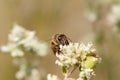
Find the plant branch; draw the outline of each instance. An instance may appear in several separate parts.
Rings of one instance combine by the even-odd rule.
[[[78,66],[77,67],[73,67],[70,71],[69,70],[65,77],[65,80],[76,70]]]

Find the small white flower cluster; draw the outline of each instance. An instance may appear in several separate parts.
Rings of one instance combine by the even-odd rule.
[[[97,13],[94,11],[89,11],[89,10],[85,12],[85,17],[91,22],[92,22],[96,21],[97,17]]]
[[[26,30],[26,29],[17,24],[14,24],[14,27],[10,34],[8,36],[9,43],[5,46],[2,46],[1,49],[3,52],[7,52],[11,53],[11,56],[14,57],[21,57],[25,55],[25,50],[27,53],[27,51],[31,53],[35,53],[40,56],[45,56],[47,53],[47,48],[48,48],[46,43],[38,40],[36,36],[35,37],[35,32],[33,31]]]
[[[27,80],[42,80],[42,78],[41,74],[38,69],[34,68],[31,70],[31,75],[29,76]]]
[[[55,75],[48,74],[47,76],[47,80],[61,80]]]
[[[91,77],[95,75],[93,69],[84,69],[84,70],[80,72],[79,77],[77,80],[87,80],[85,79],[89,80],[91,79]]]
[[[120,4],[116,4],[111,7],[111,12],[109,13],[107,18],[111,25],[112,24],[116,24],[117,21],[120,20],[120,13],[119,15],[120,11]]]
[[[118,32],[120,32],[120,13],[119,15],[120,11],[120,4],[114,4],[113,6],[112,4],[111,10],[107,17],[108,25],[112,26],[113,31]]]
[[[20,64],[20,69],[16,74],[16,79],[19,80],[24,80],[22,79],[31,80],[41,80],[41,76],[39,75],[41,75],[38,69],[34,68],[33,68],[30,66],[26,64],[22,64],[21,66]]]
[[[63,69],[63,72],[66,72],[66,75],[68,71],[71,67],[79,67],[80,75],[78,79],[79,80],[90,80],[90,78],[94,75],[91,73],[95,73],[94,72],[93,70],[96,65],[99,61],[101,59],[97,56],[96,51],[96,49],[94,48],[92,43],[89,43],[86,45],[82,43],[71,43],[68,45],[63,45],[65,46],[60,45],[60,49],[61,53],[60,54],[56,54],[56,55],[58,59],[57,61],[56,59],[56,64],[57,64],[65,69]],[[66,69],[67,71],[65,71]]]
[[[92,48],[92,43],[89,43],[86,47],[82,42],[81,44],[77,43],[70,43],[69,45],[65,45],[65,46],[60,45],[60,49],[62,53],[60,54],[56,54],[56,55],[59,59],[60,60],[56,60],[56,64],[60,65],[61,66],[65,65],[70,66],[72,66],[78,63],[81,63],[81,61],[85,60],[87,55],[90,55],[95,53],[96,52],[95,48]]]
[[[16,74],[16,78],[19,80],[23,79],[26,75],[26,66],[27,65],[24,64],[20,65],[20,69]]]

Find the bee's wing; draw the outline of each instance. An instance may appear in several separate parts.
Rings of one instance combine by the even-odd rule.
[[[69,43],[72,42],[72,41],[68,36],[67,39]]]
[[[58,45],[52,45],[51,47],[54,54],[58,53],[59,55],[60,50]]]

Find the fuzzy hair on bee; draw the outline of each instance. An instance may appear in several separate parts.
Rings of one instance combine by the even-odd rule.
[[[65,45],[70,45],[68,44],[72,41],[64,34],[54,34],[56,35],[52,36],[51,43],[51,47],[54,54],[58,53],[57,54],[63,53],[60,51],[60,46],[59,48],[60,45],[64,46]]]

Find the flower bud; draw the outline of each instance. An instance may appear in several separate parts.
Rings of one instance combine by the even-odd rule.
[[[98,62],[97,58],[96,58],[92,56],[87,56],[85,61],[84,62],[84,68],[86,68],[93,69],[96,65]]]

